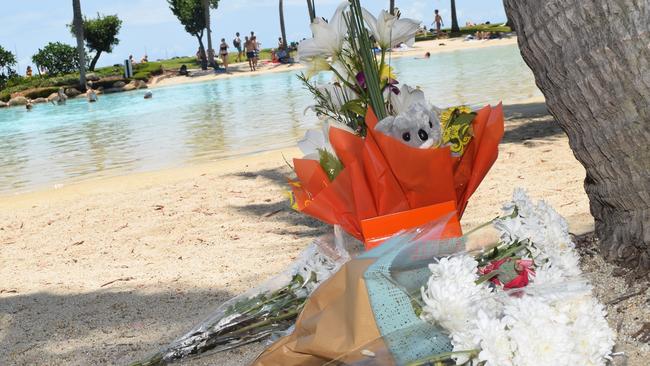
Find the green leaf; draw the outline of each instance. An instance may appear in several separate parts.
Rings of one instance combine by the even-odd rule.
[[[508,260],[499,267],[496,271],[498,273],[498,277],[502,284],[506,284],[515,279],[519,275],[516,269],[516,262],[513,260]]]
[[[344,104],[340,108],[342,112],[352,112],[358,115],[365,116],[366,110],[367,109],[363,107],[363,103],[362,100],[358,99],[354,99],[349,101]]]
[[[324,149],[318,149],[319,157],[319,161],[321,166],[328,176],[329,180],[333,181],[343,168],[343,165],[339,159],[334,155],[328,151]]]

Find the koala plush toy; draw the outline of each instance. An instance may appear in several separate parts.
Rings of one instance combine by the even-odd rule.
[[[376,125],[375,130],[399,140],[403,143],[412,147],[424,149],[439,146],[441,139],[441,129],[438,110],[431,107],[427,103],[415,102],[401,111],[395,116],[389,116],[383,119]]]

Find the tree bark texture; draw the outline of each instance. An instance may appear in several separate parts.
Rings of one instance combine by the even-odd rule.
[[[455,0],[451,0],[451,31],[452,33],[459,32],[460,32],[460,29],[458,23],[456,9],[456,5]]]
[[[80,3],[80,0],[73,0],[73,22],[77,44],[77,49],[79,61],[80,83],[81,90],[85,90],[86,84],[86,69],[85,50],[83,28],[83,21]]]
[[[389,5],[389,12],[391,15],[395,15],[395,0],[390,0]]]
[[[650,0],[504,0],[505,9],[517,32],[520,51],[525,61],[533,71],[538,86],[545,96],[548,108],[568,136],[570,145],[576,157],[586,169],[585,189],[590,201],[590,209],[595,221],[602,252],[607,259],[638,270],[637,275],[647,274],[650,267]]]
[[[282,40],[282,44],[284,49],[287,49],[287,43],[285,25],[284,17],[283,4],[283,0],[279,0],[279,13],[281,32]]]
[[[102,51],[96,51],[95,56],[93,57],[89,66],[89,71],[94,71],[96,66],[96,64],[101,55]]]
[[[210,0],[204,0],[202,1],[204,8],[205,22],[207,33],[207,40],[208,52],[207,50],[208,64],[212,66],[215,64],[214,55],[214,50],[212,44],[211,22],[210,7]]]

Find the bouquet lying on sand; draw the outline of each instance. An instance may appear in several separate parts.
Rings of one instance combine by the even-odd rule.
[[[430,104],[421,89],[399,84],[390,65],[389,48],[412,42],[420,22],[394,17],[383,10],[377,18],[361,7],[358,0],[351,0],[340,5],[329,22],[317,18],[311,26],[314,37],[299,44],[298,57],[309,69],[301,78],[316,100],[313,110],[322,118],[323,129],[309,131],[299,145],[306,157],[294,160],[295,179],[291,179],[292,205],[298,210],[335,226],[335,235],[314,241],[286,271],[261,286],[225,302],[203,323],[138,365],[162,364],[209,351],[222,351],[275,336],[283,336],[256,360],[255,365],[442,365],[447,364],[488,366],[529,365],[604,365],[614,341],[601,305],[591,296],[591,289],[581,274],[565,220],[543,202],[535,205],[519,190],[501,217],[491,222],[500,235],[488,247],[476,252],[467,250],[477,238],[485,242],[484,229],[462,235],[459,221],[469,200],[496,159],[503,128],[502,105],[474,110],[461,106],[442,110]],[[310,76],[325,70],[334,75],[330,84],[312,84]]]
[[[376,248],[349,261],[331,278],[315,291],[305,305],[292,334],[278,341],[257,359],[255,366],[340,364],[351,365],[477,365],[485,366],[606,365],[614,345],[613,332],[606,321],[604,307],[591,295],[591,287],[582,275],[566,221],[544,201],[534,205],[522,191],[516,190],[512,201],[504,206],[503,216],[492,221],[492,229],[483,229],[460,238],[442,239],[447,217],[395,236]],[[484,242],[489,237],[496,238],[494,244],[473,252],[465,250],[477,239]],[[498,235],[487,235],[494,229]]]
[[[315,98],[314,110],[322,119],[323,129],[309,131],[299,145],[305,154],[304,159],[294,159],[294,169],[297,179],[291,181],[295,209],[333,225],[338,225],[371,248],[397,231],[422,224],[445,213],[455,212],[459,220],[469,199],[496,160],[499,142],[503,134],[503,113],[500,105],[494,108],[487,106],[475,112],[466,107],[454,107],[442,110],[430,104],[422,90],[398,83],[387,55],[391,47],[413,42],[420,22],[407,19],[400,19],[383,11],[376,17],[360,7],[358,1],[343,2],[329,22],[317,19],[312,25],[314,38],[303,41],[298,48],[299,59],[310,67],[302,79]],[[310,75],[326,70],[333,75],[332,82],[322,85],[310,82]],[[460,227],[457,221],[448,227],[460,236]],[[376,47],[369,41],[372,37],[376,42]]]
[[[412,45],[420,22],[408,19],[400,19],[383,11],[375,18],[356,1],[342,2],[329,22],[316,18],[311,26],[314,37],[299,43],[298,59],[309,68],[300,77],[317,102],[312,108],[323,121],[323,129],[308,132],[299,145],[308,156],[293,161],[297,179],[291,181],[294,208],[345,230],[353,237],[364,242],[367,249],[377,245],[393,234],[448,214],[453,216],[445,227],[445,235],[461,236],[459,220],[468,200],[496,159],[497,147],[503,133],[503,117],[501,107],[485,107],[475,113],[465,106],[441,110],[429,104],[422,90],[398,83],[390,65],[389,48],[405,43]],[[292,326],[312,291],[349,259],[361,251],[356,241],[342,240],[317,240],[282,274],[267,283],[223,304],[202,324],[138,365],[162,364],[188,356],[210,351],[222,351],[280,334]],[[335,77],[326,85],[313,84],[309,78],[320,71],[330,71]]]

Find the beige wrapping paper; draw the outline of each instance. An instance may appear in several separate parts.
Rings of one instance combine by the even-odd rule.
[[[335,275],[324,283],[313,293],[296,322],[295,329],[290,335],[279,340],[259,356],[251,365],[258,366],[313,366],[327,364],[338,365],[367,359],[371,362],[372,354],[383,355],[372,365],[395,365],[391,357],[386,357],[388,351],[380,336],[371,308],[363,275],[374,259],[353,260],[344,265]]]

